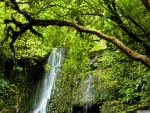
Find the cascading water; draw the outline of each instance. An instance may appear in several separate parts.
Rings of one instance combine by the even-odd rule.
[[[34,105],[34,108],[32,113],[46,113],[46,109],[47,103],[50,98],[51,93],[55,79],[55,77],[59,70],[62,63],[63,55],[63,51],[64,53],[63,49],[59,48],[54,48],[54,49],[51,53],[49,57],[47,62],[50,66],[50,69],[45,72],[43,79],[41,83],[42,83],[42,85],[41,89],[38,89],[37,91],[37,95],[39,95],[39,100],[36,98]]]
[[[85,88],[85,89],[83,93],[84,97],[83,95],[83,102],[84,104],[83,109],[83,113],[87,113],[91,112],[87,110],[89,109],[87,108],[91,107],[88,105],[92,99],[93,95],[91,89],[91,82],[92,78],[91,74],[87,74],[86,76],[85,74],[85,86],[88,86],[86,87]]]

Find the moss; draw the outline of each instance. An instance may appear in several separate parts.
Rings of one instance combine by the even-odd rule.
[[[0,99],[0,112],[5,106],[5,102],[4,101]]]
[[[114,100],[113,100],[109,102],[104,102],[101,108],[101,113],[121,113],[126,112],[124,110],[126,106],[118,101]]]

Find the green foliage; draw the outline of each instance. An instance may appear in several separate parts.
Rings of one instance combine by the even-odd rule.
[[[101,62],[97,71],[92,71],[96,78],[95,80],[96,86],[98,91],[95,91],[95,95],[97,94],[96,98],[103,102],[102,109],[101,108],[102,113],[105,113],[106,111],[113,112],[120,112],[127,111],[141,105],[146,105],[148,104],[150,100],[149,96],[146,94],[150,93],[148,87],[150,87],[149,77],[150,77],[148,69],[145,66],[138,62],[133,61],[130,59],[124,56],[124,54],[120,53],[120,51],[114,49],[112,52],[105,50],[102,54],[97,57],[97,62]],[[148,98],[143,98],[146,97]]]
[[[17,90],[24,85],[28,89],[26,83],[35,79],[32,75],[37,75],[35,66],[37,65],[36,59],[45,57],[55,47],[60,47],[65,48],[68,52],[63,63],[61,76],[57,78],[56,86],[58,90],[63,95],[58,95],[56,99],[53,100],[57,107],[50,106],[56,111],[57,110],[64,112],[68,112],[70,107],[67,103],[71,105],[75,104],[82,105],[81,99],[82,97],[81,92],[85,75],[89,70],[88,64],[89,60],[89,56],[97,51],[96,58],[97,62],[93,64],[96,68],[93,72],[94,80],[93,85],[95,90],[93,92],[95,96],[95,102],[104,101],[102,108],[102,112],[112,112],[115,108],[118,113],[119,111],[119,103],[129,104],[121,109],[122,110],[131,108],[138,104],[147,104],[150,100],[149,96],[150,78],[150,73],[146,67],[140,63],[132,60],[118,50],[112,45],[92,35],[77,32],[72,28],[68,27],[46,26],[48,27],[33,26],[34,29],[43,35],[43,38],[37,36],[28,31],[18,37],[18,38],[14,44],[16,55],[16,60],[26,59],[30,60],[28,64],[25,63],[21,65],[16,63],[13,68],[15,73],[16,74],[9,77],[14,80],[9,80],[4,73],[5,62],[9,58],[13,59],[13,55],[8,46],[12,39],[8,38],[8,42],[4,42],[3,46],[0,44],[0,62],[2,62],[0,66],[0,95],[7,95],[9,87],[13,87]],[[105,0],[59,0],[55,1],[43,0],[24,0],[29,4],[19,4],[20,9],[22,9],[34,18],[43,20],[50,19],[71,21],[87,27],[99,30],[120,40],[129,47],[137,52],[148,55],[150,46],[149,41],[150,24],[149,14],[145,9],[141,2],[136,0],[114,0],[114,5],[112,0],[108,0],[107,4]],[[1,25],[0,38],[0,42],[5,38],[4,30],[7,25],[3,25],[4,19],[11,19],[12,15],[17,20],[25,25],[28,21],[25,17],[9,7],[5,7],[5,3],[0,1],[0,7],[3,8],[0,12],[0,21]],[[44,63],[40,64],[47,70],[51,67]],[[13,24],[11,24],[12,28],[17,31],[20,29]],[[13,81],[13,83],[9,86],[9,81]],[[106,52],[101,53],[102,48]]]
[[[49,70],[50,69],[50,65],[46,64],[45,63],[44,68],[45,70]]]
[[[9,87],[8,80],[7,82],[4,78],[4,74],[2,73],[0,73],[0,94],[2,98],[0,98],[1,99],[5,98],[8,94],[8,91]]]
[[[16,69],[14,70],[17,70],[21,72],[23,70],[22,67],[18,66],[14,68]]]
[[[4,101],[0,99],[0,110],[2,110],[3,109],[5,105]]]
[[[3,79],[0,79],[0,95],[6,95],[9,87],[8,83]]]
[[[112,101],[108,102],[107,101],[103,103],[101,110],[102,113],[124,113],[122,112],[121,112],[123,108],[123,106],[120,102],[116,101]],[[118,110],[118,108],[119,108],[119,109]],[[125,113],[126,113],[126,112],[125,111]]]

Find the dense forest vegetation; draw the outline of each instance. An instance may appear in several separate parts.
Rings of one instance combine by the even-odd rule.
[[[29,95],[36,89],[37,84],[41,79],[45,70],[49,67],[46,63],[48,56],[54,48],[65,48],[67,52],[65,55],[65,59],[62,66],[62,71],[56,82],[56,87],[58,88],[58,96],[53,95],[51,102],[48,107],[53,110],[54,113],[71,113],[70,106],[83,106],[84,102],[81,101],[84,84],[85,74],[90,72],[93,78],[92,84],[93,98],[89,103],[92,105],[98,105],[101,113],[119,113],[134,112],[139,109],[150,109],[150,62],[150,46],[149,42],[150,38],[150,21],[149,16],[150,5],[150,0],[71,0],[1,0],[0,3],[0,30],[1,28],[0,35],[0,113],[15,113],[19,106],[25,98],[30,97]],[[22,109],[21,113],[26,113],[32,103],[29,98],[27,103]],[[60,91],[62,96],[59,96]]]

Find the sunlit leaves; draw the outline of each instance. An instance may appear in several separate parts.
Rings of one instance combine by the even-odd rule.
[[[50,65],[46,64],[44,64],[44,68],[45,70],[49,70],[51,68]]]
[[[17,66],[16,68],[15,66],[15,70],[18,70],[20,72],[23,70],[22,67]]]
[[[125,55],[118,50],[112,46],[106,46],[106,42],[98,39],[91,35],[80,32],[76,32],[73,28],[68,27],[68,28],[52,26],[44,27],[45,28],[34,26],[35,30],[42,34],[43,38],[35,36],[28,31],[24,34],[20,36],[14,45],[16,52],[16,59],[27,58],[31,58],[43,57],[48,54],[55,47],[60,47],[65,48],[68,52],[63,63],[62,69],[63,71],[63,76],[61,81],[59,87],[65,87],[62,92],[70,96],[67,91],[73,94],[71,95],[76,95],[76,89],[79,94],[80,92],[78,85],[80,85],[83,75],[89,71],[88,63],[90,54],[96,52],[100,55],[96,55],[97,62],[96,67],[97,67],[96,74],[100,79],[97,84],[97,89],[100,90],[100,99],[108,101],[112,99],[121,100],[121,102],[135,103],[135,98],[139,96],[140,94],[139,90],[145,93],[141,96],[142,100],[141,101],[148,101],[148,99],[144,100],[144,96],[147,94],[150,84],[147,77],[142,78],[143,75],[150,76],[147,73],[147,69],[140,63],[134,62]],[[25,0],[30,2],[27,4],[19,4],[20,8],[27,12],[32,17],[36,19],[49,19],[62,20],[74,22],[79,24],[90,28],[99,30],[107,34],[115,37],[122,41],[131,48],[141,53],[145,52],[143,45],[139,42],[133,41],[134,36],[140,37],[145,43],[149,42],[148,36],[143,36],[150,32],[149,20],[149,16],[142,3],[136,0],[119,0],[115,0],[115,8],[111,0],[107,3],[103,0],[47,0]],[[17,14],[17,12],[7,7],[6,14],[4,10],[0,10],[1,16],[0,24],[6,18],[10,18],[12,16],[19,21],[23,23],[29,22],[21,14]],[[10,50],[6,46],[5,43],[1,51],[7,55],[10,54]],[[0,41],[4,36],[3,30],[1,30]],[[16,70],[21,72],[22,68],[17,66]],[[107,50],[101,54],[100,52],[103,48]],[[50,68],[48,65],[44,65],[46,70]],[[7,86],[4,81],[2,81],[3,85],[1,87]],[[19,29],[12,25],[15,31]],[[31,61],[34,65],[36,64],[32,59]],[[130,36],[131,31],[135,34]],[[2,23],[1,29],[5,27]],[[1,7],[4,7],[4,4],[0,4]],[[59,105],[64,105],[60,101]],[[65,99],[68,97],[63,95]],[[137,22],[140,26],[136,25]],[[131,30],[128,32],[126,31]]]

